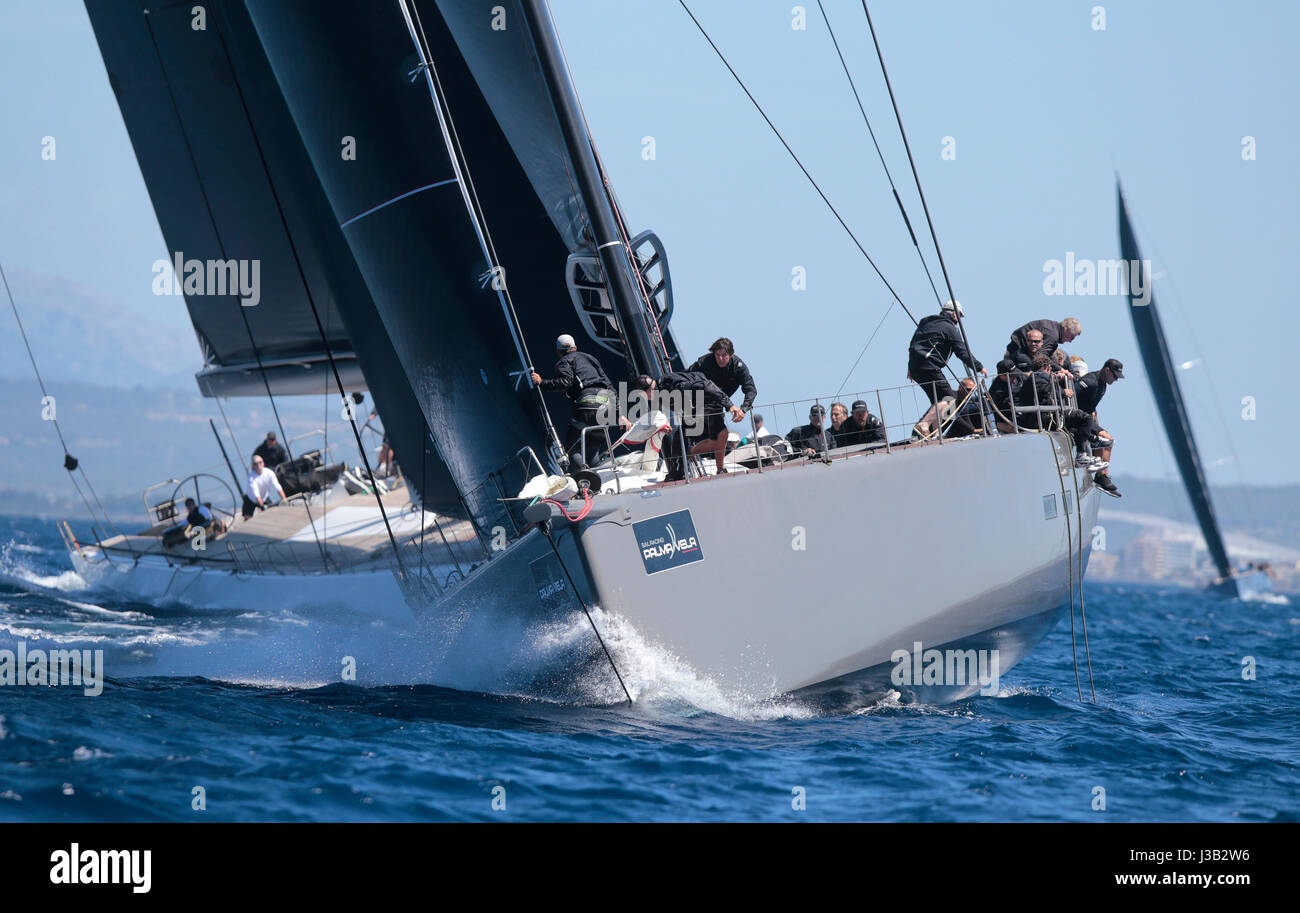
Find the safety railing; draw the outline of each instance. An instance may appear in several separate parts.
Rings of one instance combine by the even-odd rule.
[[[1051,395],[1043,396],[1031,375],[1020,374],[1015,409],[998,406],[987,384],[959,384],[954,399],[942,399],[949,389],[934,383],[929,391],[916,383],[795,400],[756,404],[738,426],[725,420],[722,427],[738,432],[741,447],[772,435],[790,444],[790,450],[778,446],[774,453],[760,446],[745,455],[744,466],[760,472],[771,464],[810,459],[832,459],[865,452],[891,452],[894,448],[921,443],[943,444],[959,438],[1064,428],[1064,411],[1070,407],[1066,386],[1056,375],[1045,375]],[[690,465],[716,458],[713,453],[691,454],[689,449],[705,440],[702,432],[709,418],[727,413],[686,408],[669,412],[673,428],[687,427],[687,434],[674,434],[665,443],[664,459],[683,459]],[[586,465],[594,463],[589,455],[611,454],[622,432],[618,427],[593,425],[583,429],[581,454]],[[822,408],[821,434],[809,428],[813,406]],[[599,442],[593,449],[588,442],[592,436]],[[764,424],[759,428],[756,420],[760,415]],[[616,491],[622,491],[616,474]]]

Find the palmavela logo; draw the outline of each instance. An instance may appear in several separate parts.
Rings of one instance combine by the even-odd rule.
[[[653,573],[703,559],[701,547],[688,509],[634,524],[634,531],[647,573]]]

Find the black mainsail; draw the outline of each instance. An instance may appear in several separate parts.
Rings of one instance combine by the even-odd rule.
[[[566,261],[575,250],[596,255],[589,205],[570,178],[576,169],[549,101],[526,16],[518,2],[414,3],[420,22],[418,35],[436,72],[470,177],[463,183],[426,84],[425,65],[398,3],[322,5],[308,0],[247,0],[246,7],[328,201],[394,347],[397,362],[416,395],[426,424],[480,530],[501,523],[501,498],[523,483],[515,453],[527,446],[544,455],[550,442],[546,419],[526,374],[525,352],[531,353],[540,372],[549,373],[555,337],[579,324],[566,278]],[[615,384],[629,373],[623,353],[592,347]],[[468,207],[472,198],[493,240],[497,262],[490,263]],[[503,267],[516,314],[512,315],[490,279],[495,266]],[[355,142],[355,158],[340,155],[344,136]],[[494,28],[495,6],[504,9],[506,28]],[[555,416],[567,415],[567,406],[553,400]]]
[[[1124,195],[1117,181],[1121,256],[1131,271],[1143,268],[1149,297],[1146,304],[1136,300],[1133,294],[1133,281],[1129,283],[1129,310],[1139,348],[1162,422],[1185,488],[1221,582],[1226,582],[1231,587],[1232,569],[1217,521],[1205,474],[1156,305],[1154,293],[1150,288],[1150,272],[1145,267],[1131,224]]]

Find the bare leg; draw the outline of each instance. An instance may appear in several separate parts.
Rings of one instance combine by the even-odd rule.
[[[690,450],[693,455],[700,455],[714,453],[717,468],[720,472],[724,467],[723,465],[728,437],[728,432],[724,429],[715,439],[703,439]]]

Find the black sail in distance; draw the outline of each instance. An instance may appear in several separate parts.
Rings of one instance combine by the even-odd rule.
[[[232,297],[192,296],[186,302],[206,360],[197,380],[204,396],[264,396],[268,385],[274,394],[338,395],[327,357],[332,354],[347,392],[368,389],[413,488],[427,508],[443,513],[461,514],[457,489],[424,431],[419,404],[398,366],[391,343],[340,230],[283,99],[244,5],[240,0],[208,0],[198,21],[193,5],[158,6],[139,0],[87,0],[86,8],[168,248],[195,259],[259,259],[262,301],[245,309]]]
[[[1221,578],[1230,578],[1232,572],[1187,411],[1157,309],[1149,271],[1145,272],[1149,297],[1145,305],[1135,300],[1129,283],[1129,310],[1139,348],[1162,422],[1185,488],[1203,534],[1207,548]],[[1122,189],[1117,185],[1121,256],[1129,265],[1131,272],[1142,259],[1131,224]]]
[[[500,512],[500,495],[523,478],[506,478],[503,492],[490,483],[489,474],[517,464],[515,453],[526,444],[542,455],[550,441],[536,395],[528,386],[513,329],[486,275],[491,267],[483,253],[446,148],[412,38],[398,4],[322,4],[305,0],[249,0],[247,5],[275,74],[331,205],[441,452],[483,528]],[[564,278],[564,265],[582,223],[581,211],[559,212],[549,192],[543,200],[507,139],[435,4],[419,4],[423,28],[499,259],[515,303],[523,338],[541,374],[550,374],[557,334],[578,334],[576,316]],[[615,385],[625,376],[622,357],[583,345],[601,360]],[[540,133],[534,138],[540,158],[564,154],[559,139]],[[526,38],[521,15],[507,36],[514,43]],[[491,29],[491,5],[474,4],[482,9],[482,29]],[[354,143],[355,159],[340,155],[346,137]],[[562,401],[553,410],[561,427],[569,408]]]

